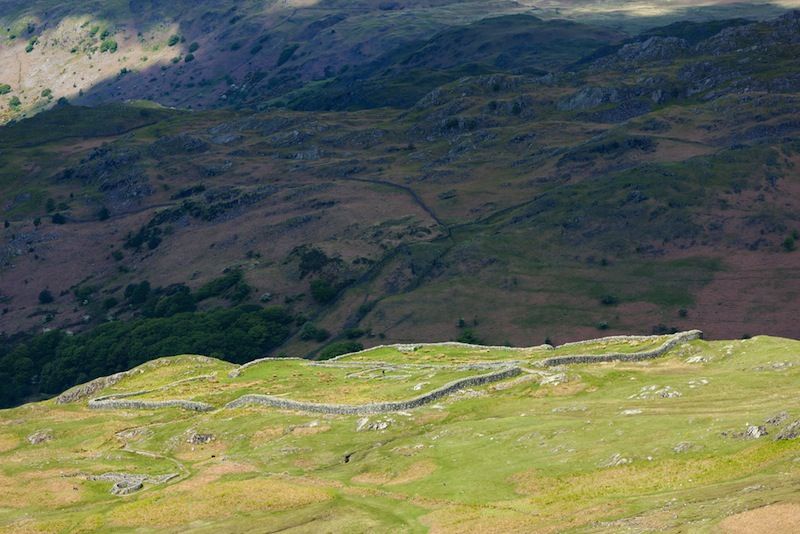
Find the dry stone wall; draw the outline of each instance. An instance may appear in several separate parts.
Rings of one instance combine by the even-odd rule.
[[[88,404],[89,408],[96,409],[140,409],[149,410],[169,408],[177,408],[186,410],[203,412],[212,410],[214,407],[210,404],[199,402],[184,400],[175,400],[153,401],[111,398],[102,398],[100,399],[91,399]]]
[[[281,409],[318,413],[345,415],[368,415],[414,409],[469,387],[477,386],[518,376],[524,372],[520,365],[531,362],[516,360],[507,360],[495,362],[477,362],[455,366],[479,370],[495,370],[490,373],[456,380],[430,392],[407,400],[357,405],[331,404],[305,402],[267,395],[247,394],[225,405],[225,410],[253,405],[258,405]],[[699,329],[672,335],[660,346],[651,350],[633,353],[615,353],[599,355],[582,354],[553,357],[537,362],[538,366],[551,367],[563,365],[596,363],[616,361],[642,361],[660,357],[679,344],[702,338],[703,334]],[[158,401],[136,400],[130,398],[150,391],[138,391],[98,397],[89,401],[89,407],[95,409],[148,409],[177,408],[195,411],[209,411],[216,407],[206,403],[179,399]],[[72,399],[80,398],[119,381],[137,369],[91,381],[66,392],[59,398]],[[360,353],[350,353],[325,362],[313,362],[312,365],[355,366],[383,365],[410,366],[414,364],[389,364],[378,362],[345,362],[340,359]],[[589,343],[649,340],[653,336],[616,336],[561,346],[577,346]],[[236,376],[248,367],[274,358],[264,358],[241,366],[232,372],[230,376]],[[410,347],[443,345],[487,348],[474,345],[447,343],[416,345]],[[178,383],[208,377],[211,375],[181,380],[158,389],[166,389]],[[409,347],[400,345],[390,345],[397,348]],[[531,349],[512,349],[522,351]],[[288,358],[294,360],[302,360],[298,358]]]
[[[148,362],[129,370],[98,378],[84,384],[73,387],[56,397],[56,403],[63,404],[74,402],[90,396],[99,391],[116,384],[125,378],[144,371],[152,367],[156,367],[170,364],[176,360],[176,358],[163,358]],[[205,356],[188,356],[192,359],[202,363],[207,363],[213,359]]]
[[[368,415],[414,409],[449,395],[462,389],[502,380],[520,375],[523,371],[517,367],[512,367],[501,371],[453,381],[438,389],[411,399],[395,402],[373,403],[361,405],[348,405],[315,403],[296,401],[284,398],[265,395],[246,395],[226,405],[228,409],[242,407],[250,405],[261,405],[275,408],[327,414],[346,415]]]
[[[651,350],[635,353],[615,353],[600,355],[571,355],[560,357],[555,357],[544,360],[541,365],[550,367],[561,365],[595,363],[618,361],[641,361],[660,357],[677,345],[693,340],[703,338],[703,333],[697,329],[691,331],[675,334],[659,347]],[[627,339],[624,337],[617,337],[615,338],[608,338],[617,341]]]

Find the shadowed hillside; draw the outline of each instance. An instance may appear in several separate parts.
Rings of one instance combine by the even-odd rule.
[[[166,105],[194,109],[236,106],[254,107],[308,86],[325,107],[355,107],[381,105],[371,94],[380,84],[378,80],[359,82],[354,99],[341,93],[368,72],[392,65],[391,59],[416,51],[423,57],[441,47],[452,49],[451,39],[466,38],[474,43],[487,42],[490,49],[472,50],[459,44],[466,56],[452,59],[449,71],[435,76],[418,65],[403,82],[390,72],[382,74],[397,90],[382,105],[408,105],[423,90],[464,75],[499,70],[552,68],[597,39],[608,39],[610,30],[585,30],[563,40],[569,29],[551,35],[545,30],[532,37],[530,27],[511,32],[519,42],[492,38],[498,32],[497,22],[466,29],[465,25],[488,18],[518,14],[596,24],[632,35],[645,29],[683,19],[702,20],[744,17],[751,19],[776,16],[796,0],[786,0],[781,4],[742,4],[711,1],[698,6],[693,3],[653,4],[620,0],[599,6],[592,2],[551,2],[532,4],[507,0],[478,1],[288,0],[224,3],[142,1],[138,2],[55,2],[48,0],[25,2],[10,0],[0,10],[0,65],[0,88],[8,84],[9,92],[0,91],[0,123],[49,108],[62,97],[83,105],[142,98]],[[309,97],[293,95],[297,106],[314,107]],[[321,95],[314,86],[321,83],[334,85],[330,95]],[[540,48],[547,58],[535,57]],[[560,44],[548,49],[547,41]],[[490,54],[493,63],[484,64]]]

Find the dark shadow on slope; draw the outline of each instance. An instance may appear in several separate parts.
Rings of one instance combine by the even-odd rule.
[[[511,15],[481,20],[468,26],[445,30],[427,41],[397,49],[370,63],[319,86],[311,86],[294,94],[287,95],[287,106],[302,110],[329,110],[360,109],[384,106],[406,108],[413,105],[432,89],[463,77],[497,73],[510,74],[541,75],[558,70],[599,48],[618,43],[624,38],[624,34],[563,20],[546,21],[530,15]]]
[[[151,104],[131,104],[112,103],[95,107],[75,106],[67,104],[60,104],[47,111],[0,128],[0,149],[27,148],[69,138],[86,138],[116,136],[159,122],[182,112],[158,107]]]
[[[124,9],[99,1],[74,7],[42,1],[19,9],[42,21],[30,34],[35,37],[70,15],[93,12],[96,19],[107,19],[115,26],[141,35],[163,24],[176,24],[183,41],[174,45],[174,60],[140,69],[122,68],[119,73],[84,89],[82,96],[71,99],[77,104],[95,105],[102,102],[147,99],[168,106],[197,109],[228,106],[254,108],[283,104],[301,110],[358,109],[386,106],[409,107],[430,90],[461,77],[498,72],[536,74],[558,70],[600,50],[609,54],[625,35],[611,30],[563,21],[547,21],[524,15],[498,17],[444,29],[428,41],[420,38],[430,32],[430,21],[417,19],[418,2],[345,2],[341,0],[323,0],[311,7],[264,10],[262,4],[208,4],[185,1],[144,0],[128,2]],[[662,28],[668,34],[695,35],[704,25],[687,25]],[[709,7],[707,13],[739,13],[742,5]],[[776,5],[759,6],[760,11],[770,16],[782,11]],[[660,19],[646,19],[654,25],[674,21],[674,14]],[[704,7],[687,11],[694,18],[702,17]],[[425,3],[432,6],[451,4],[449,0]],[[200,47],[190,53],[191,42]],[[15,16],[10,7],[5,18]]]

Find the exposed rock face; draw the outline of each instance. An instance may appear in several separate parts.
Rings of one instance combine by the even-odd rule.
[[[608,110],[594,119],[622,120],[648,110],[643,101],[635,102],[634,98],[641,98],[647,93],[654,102],[659,104],[675,98],[698,97],[709,100],[731,93],[746,93],[754,91],[793,92],[800,88],[800,75],[793,72],[764,76],[760,68],[773,57],[780,59],[787,57],[787,51],[800,44],[800,11],[793,11],[775,20],[728,27],[711,37],[694,44],[684,39],[672,36],[655,36],[642,41],[626,44],[614,53],[596,60],[591,67],[596,72],[618,71],[623,72],[634,72],[658,61],[668,62],[678,69],[675,77],[655,84],[639,80],[630,88],[584,88],[559,104],[559,109],[571,111],[586,111],[603,106],[621,108],[610,114]],[[730,61],[717,59],[729,55],[736,59]]]
[[[24,254],[32,246],[59,240],[60,235],[55,232],[20,232],[10,239],[5,246],[0,247],[0,266],[10,266],[15,258]]]
[[[724,436],[736,439],[759,439],[769,434],[765,426],[761,425],[748,425],[744,431],[734,432],[726,431],[721,433]]]
[[[215,144],[222,145],[227,145],[239,142],[243,140],[244,136],[234,133],[221,133],[211,138],[211,142]]]
[[[113,214],[128,211],[139,206],[142,200],[153,193],[153,188],[149,185],[148,177],[141,163],[142,155],[139,150],[112,145],[104,145],[93,150],[88,157],[75,167],[65,169],[57,178],[61,180],[77,180],[85,185],[97,187],[104,195],[104,200]]]
[[[728,28],[725,29],[718,34],[698,44],[694,51],[702,54],[719,55],[735,52],[749,48],[756,49],[764,49],[776,46],[786,46],[800,43],[800,11],[794,10],[772,21]]]
[[[686,54],[690,51],[690,45],[686,40],[674,37],[662,37],[654,36],[642,42],[631,43],[624,46],[611,58],[607,60],[601,60],[598,64],[618,64],[642,63],[661,60],[668,60],[677,58]]]
[[[112,375],[95,379],[89,382],[72,388],[63,393],[56,398],[57,404],[64,404],[76,401],[87,397],[105,388],[115,384],[130,374],[130,370]]]

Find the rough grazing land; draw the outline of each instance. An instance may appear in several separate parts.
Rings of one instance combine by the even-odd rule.
[[[800,12],[779,13],[778,3],[761,7],[760,22],[664,25],[697,12],[689,3],[636,1],[519,3],[511,0],[352,2],[311,2],[300,8],[278,0],[241,4],[235,17],[216,2],[105,2],[110,12],[89,15],[84,2],[9,1],[0,17],[0,79],[0,122],[53,107],[0,129],[0,306],[5,334],[42,330],[94,331],[111,317],[125,321],[150,315],[148,302],[188,287],[205,311],[218,304],[281,304],[311,320],[319,337],[294,325],[288,335],[250,355],[317,355],[348,335],[364,334],[363,345],[461,338],[524,345],[621,333],[667,332],[698,326],[714,338],[737,338],[758,332],[798,338],[794,315],[800,268],[799,87]],[[218,302],[200,290],[227,270],[239,269],[251,292],[230,291]],[[721,19],[752,15],[755,8],[710,0]],[[30,394],[52,394],[84,379],[74,372],[70,381],[17,392],[14,401]],[[132,350],[99,374],[121,370],[142,355]],[[9,364],[20,383],[30,384],[47,361],[25,374]],[[125,289],[148,281],[151,295],[134,299]],[[62,95],[76,105],[84,101],[117,103],[89,108],[55,104]],[[618,28],[638,22],[624,34],[595,25],[599,17]],[[120,46],[116,52],[99,50],[104,32]],[[153,9],[180,26],[151,24]],[[201,350],[185,344],[152,357]],[[477,18],[527,11],[526,15],[474,22]],[[119,100],[148,98],[168,106]],[[399,55],[390,52],[404,41],[411,47]],[[581,20],[582,25],[553,21],[564,17]],[[187,307],[161,306],[164,314]],[[45,289],[53,300],[39,301]]]
[[[695,331],[671,336],[605,339],[574,345],[520,349],[454,344],[419,344],[382,347],[320,363],[292,359],[257,362],[244,368],[209,358],[189,356],[161,359],[53,400],[0,411],[0,532],[158,532],[244,531],[256,524],[264,530],[375,532],[625,531],[774,532],[796,526],[800,477],[800,404],[795,393],[800,371],[800,342],[766,336],[737,341],[706,341]],[[286,410],[310,405],[356,408],[347,413]],[[369,404],[400,409],[386,414],[361,411]],[[271,406],[243,404],[253,398],[277,399]]]

